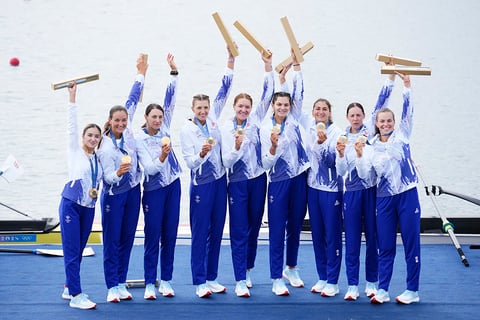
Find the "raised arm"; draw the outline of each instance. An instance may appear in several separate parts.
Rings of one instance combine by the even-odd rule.
[[[170,128],[176,101],[177,89],[178,70],[176,64],[174,60],[174,57],[170,52],[167,56],[167,62],[170,68],[170,82],[166,90],[164,102],[164,123],[167,128]]]
[[[227,46],[228,54],[227,67],[223,76],[221,86],[213,102],[213,108],[216,120],[219,118],[228,98],[231,88],[233,78],[233,74],[235,59],[229,48]]]
[[[375,132],[375,121],[377,112],[382,108],[387,107],[391,93],[394,87],[395,75],[396,74],[387,75],[388,77],[382,87],[378,96],[376,104],[372,113],[371,117],[368,121],[364,121],[367,128],[367,131],[372,133]],[[386,62],[386,65],[391,65],[391,62]]]
[[[129,121],[129,125],[132,123],[134,114],[135,114],[136,108],[143,89],[146,72],[148,68],[148,64],[146,63],[144,55],[141,54],[137,59],[137,65],[136,63],[137,71],[137,75],[134,83],[132,87],[125,106],[128,111]]]
[[[297,62],[295,56],[293,59],[293,67],[294,71],[293,82],[292,99],[292,103],[293,103],[291,112],[293,117],[298,120],[300,120],[302,115],[302,110],[304,94],[304,89],[303,76],[301,72],[301,68],[299,63]]]
[[[411,135],[413,126],[413,106],[411,102],[411,84],[410,80],[409,75],[398,74],[403,81],[404,88],[403,91],[403,106],[401,123],[399,128],[408,139]]]
[[[263,55],[261,56],[264,63],[264,69],[265,73],[264,74],[263,89],[259,104],[256,108],[255,113],[256,116],[259,121],[263,121],[264,118],[268,110],[275,90],[274,85],[274,75],[272,65],[272,55],[269,50],[270,55],[268,59]]]
[[[73,84],[69,85],[68,90],[69,94],[68,115],[67,123],[68,141],[68,150],[74,150],[79,148],[78,135],[77,111],[78,108],[76,104],[76,94],[77,86],[75,81]]]

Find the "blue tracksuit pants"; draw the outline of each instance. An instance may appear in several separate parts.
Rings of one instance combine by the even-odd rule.
[[[172,279],[175,249],[179,220],[181,189],[180,179],[178,178],[167,186],[151,191],[144,191],[142,201],[144,216],[144,232],[145,236],[144,245],[144,272],[145,284],[154,284],[157,278],[157,269],[159,258],[159,252],[161,247],[160,268],[161,274],[160,276],[161,280],[169,281]]]
[[[376,186],[371,188],[353,191],[346,191],[343,198],[344,202],[344,220],[345,242],[345,262],[348,285],[353,285],[358,286],[359,282],[360,257],[362,233],[363,230],[366,242],[365,273],[366,281],[371,282],[378,282],[378,249],[376,231]]]
[[[297,266],[298,251],[301,231],[306,212],[306,193],[307,185],[306,180],[307,174],[304,172],[296,177],[276,182],[270,182],[268,186],[268,211],[269,239],[270,245],[269,249],[270,261],[270,275],[272,279],[277,279],[282,278],[282,272],[284,264],[285,233],[286,235],[286,265],[292,267]]]
[[[230,238],[232,255],[232,260],[234,271],[235,281],[246,280],[246,270],[254,267],[257,250],[257,241],[264,211],[267,182],[266,173],[252,179],[236,182],[230,182],[228,186],[228,194]]]
[[[140,206],[140,184],[125,192],[114,195],[109,195],[102,192],[101,202],[102,214],[103,243],[104,265],[104,274],[107,288],[111,288],[121,283],[126,283],[130,256],[134,240],[138,222]]]
[[[76,295],[82,293],[80,277],[80,267],[83,251],[86,245],[92,228],[92,224],[94,219],[95,209],[81,206],[72,201],[62,197],[59,207],[60,224],[61,228],[62,247],[64,256],[64,262],[66,278],[66,286],[68,287],[70,295]]]
[[[421,261],[420,260],[420,225],[421,213],[417,190],[415,188],[396,195],[385,197],[377,197],[377,234],[379,246],[379,288],[388,291],[392,275],[396,249],[397,225],[400,225],[401,236],[404,248],[407,271],[407,290],[418,291]]]
[[[190,185],[190,221],[192,238],[191,249],[191,260],[192,280],[194,285],[204,284],[207,280],[211,281],[217,279],[218,271],[219,255],[226,215],[227,186],[226,175],[212,182],[200,185]]]
[[[320,280],[325,280],[331,284],[337,284],[341,267],[342,253],[342,196],[341,192],[333,192],[323,191],[309,187],[308,190],[308,207],[312,237],[317,273]]]

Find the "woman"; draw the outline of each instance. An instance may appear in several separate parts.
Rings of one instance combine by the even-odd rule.
[[[144,299],[149,300],[156,300],[155,285],[157,277],[157,268],[159,257],[159,241],[161,248],[161,279],[158,292],[166,297],[173,297],[175,294],[170,282],[172,278],[175,248],[179,219],[181,190],[180,179],[181,169],[170,142],[170,127],[175,106],[177,79],[178,71],[172,54],[168,54],[167,59],[170,68],[171,80],[166,92],[164,103],[164,109],[158,104],[149,104],[145,111],[145,118],[146,122],[137,138],[138,158],[144,170],[145,176],[143,184],[143,194],[142,203],[144,215],[144,276],[146,285]]]
[[[226,70],[222,80],[222,85],[213,103],[214,114],[210,116],[210,101],[208,95],[200,94],[193,96],[192,105],[193,117],[187,120],[180,133],[183,157],[191,172],[190,195],[190,221],[192,238],[191,249],[191,259],[192,281],[196,288],[196,295],[201,298],[207,297],[213,293],[221,293],[226,291],[225,287],[217,282],[218,267],[220,248],[226,214],[226,203],[227,181],[221,157],[221,135],[217,120],[225,104],[229,94],[233,77],[234,59],[229,49],[229,56]]]
[[[108,120],[105,125],[103,140],[99,150],[100,159],[104,170],[102,196],[101,200],[104,255],[104,273],[106,284],[108,289],[107,302],[115,302],[132,299],[132,295],[126,288],[126,281],[130,256],[138,221],[140,206],[140,182],[142,174],[138,161],[136,143],[131,128],[133,117],[143,88],[144,78],[148,67],[142,55],[137,59],[137,75],[125,107],[121,106],[115,106],[110,109]]]
[[[92,309],[96,307],[96,303],[92,302],[82,291],[80,280],[80,265],[82,258],[82,254],[91,231],[95,213],[95,206],[98,194],[98,190],[102,176],[102,168],[95,152],[101,138],[101,128],[95,124],[88,124],[82,131],[82,146],[78,145],[78,138],[76,92],[77,87],[75,82],[68,87],[69,94],[68,117],[68,158],[69,180],[64,187],[59,208],[62,244],[66,277],[66,283],[62,297],[68,300],[71,308]]]
[[[347,143],[337,142],[337,150],[336,165],[338,174],[345,179],[343,202],[344,228],[345,234],[345,262],[348,286],[349,287],[343,299],[353,301],[359,297],[358,285],[359,281],[360,253],[361,247],[362,229],[365,235],[366,245],[365,270],[366,281],[365,294],[371,298],[377,291],[378,275],[378,261],[375,213],[376,176],[373,172],[365,179],[360,179],[355,168],[356,156],[354,145],[357,140],[368,139],[373,137],[374,118],[364,124],[365,114],[363,106],[356,101],[347,106],[346,117],[350,124],[346,129],[345,135],[347,139]],[[373,114],[373,118],[379,109],[386,105],[394,84],[394,75],[391,75],[381,90]]]
[[[322,296],[331,297],[339,293],[338,282],[342,257],[342,204],[343,179],[337,173],[335,164],[336,154],[336,144],[343,131],[333,123],[331,105],[328,100],[320,98],[314,102],[312,113],[313,117],[310,121],[308,133],[309,140],[307,149],[311,166],[308,176],[308,208],[317,273],[320,280],[310,289],[314,293],[321,293]]]
[[[257,248],[257,240],[263,216],[266,192],[266,174],[261,164],[261,149],[259,132],[262,120],[267,112],[274,90],[274,78],[272,66],[272,55],[268,51],[269,59],[262,55],[265,71],[261,100],[254,113],[250,115],[252,108],[252,97],[244,92],[235,97],[233,107],[235,115],[232,121],[228,121],[221,129],[222,137],[222,157],[224,165],[228,170],[228,189],[230,228],[230,238],[234,271],[236,283],[235,293],[240,297],[250,297],[249,289],[252,285],[250,271],[254,266]]]
[[[413,108],[411,102],[411,86],[409,76],[396,73],[402,78],[404,86],[402,119],[399,128],[395,130],[395,119],[394,114],[389,108],[381,108],[376,115],[376,135],[372,142],[372,148],[365,148],[365,142],[358,142],[355,146],[357,153],[357,170],[360,178],[368,177],[369,171],[373,169],[377,176],[376,221],[379,250],[379,290],[371,299],[372,303],[380,304],[391,301],[388,291],[393,269],[396,247],[397,224],[399,225],[404,248],[407,267],[407,288],[402,294],[396,297],[397,303],[408,304],[420,301],[418,293],[420,269],[420,224],[421,212],[417,189],[418,180],[414,165],[411,159],[409,142],[412,130],[413,114]]]
[[[277,92],[273,95],[272,104],[273,115],[266,118],[262,125],[261,136],[262,164],[265,170],[269,170],[268,197],[268,211],[270,270],[270,275],[273,281],[272,292],[276,295],[288,295],[289,292],[282,277],[287,278],[293,287],[303,287],[303,282],[299,276],[297,267],[298,250],[301,230],[306,212],[306,172],[309,166],[304,143],[304,132],[298,121],[301,113],[301,105],[296,102],[292,105],[292,98],[289,92]],[[295,62],[294,67],[295,73],[294,78],[301,77],[300,65]],[[286,233],[286,266],[283,272],[285,231]],[[294,90],[303,93],[303,88],[294,80]],[[282,72],[284,76],[290,66],[285,66]]]

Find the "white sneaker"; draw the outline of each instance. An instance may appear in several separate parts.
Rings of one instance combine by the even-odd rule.
[[[289,281],[291,286],[296,287],[303,287],[304,285],[304,283],[299,276],[298,270],[299,269],[295,268],[292,269],[287,266],[283,271],[282,273],[283,277],[284,278]]]
[[[289,295],[289,293],[288,289],[285,284],[284,280],[281,278],[279,279],[274,279],[273,282],[272,291],[274,294],[278,296]]]
[[[251,278],[251,270],[247,270],[246,275],[246,284],[247,288],[252,288],[253,284]]]
[[[160,283],[158,291],[165,297],[174,297],[175,295],[173,288],[171,286],[170,282],[168,281],[161,280]]]
[[[93,302],[88,299],[87,295],[86,295],[82,293],[73,297],[72,297],[69,303],[69,306],[73,308],[86,309],[92,309],[96,308],[96,303]]]
[[[69,290],[68,287],[64,287],[64,289],[62,293],[62,299],[67,300],[71,300],[72,298],[73,297],[69,294]]]
[[[314,293],[321,293],[325,287],[327,283],[327,281],[325,280],[318,280],[316,284],[311,288],[311,292]]]
[[[238,297],[250,297],[250,293],[246,283],[246,280],[240,280],[239,282],[238,280],[235,288],[235,292]]]
[[[206,284],[211,291],[211,292],[216,293],[221,293],[226,292],[227,288],[220,284],[215,280],[211,281],[206,281]]]
[[[107,298],[107,302],[113,302],[117,303],[120,302],[120,297],[118,291],[118,286],[116,286],[109,289],[108,288]]]
[[[383,304],[384,302],[388,302],[390,301],[390,297],[388,292],[383,289],[379,289],[375,295],[371,298],[370,302],[376,304]]]
[[[196,289],[196,293],[198,297],[202,298],[210,296],[212,293],[206,283],[198,285],[197,285]]]
[[[147,284],[145,288],[144,299],[147,300],[154,300],[156,299],[155,286],[154,284]]]
[[[368,282],[367,280],[366,284],[365,291],[366,296],[371,298],[372,297],[377,293],[377,282]]]
[[[403,304],[407,304],[416,303],[420,301],[419,294],[418,296],[418,291],[405,290],[402,294],[396,297],[396,302]]]
[[[354,285],[350,286],[348,286],[348,288],[347,292],[344,297],[344,300],[351,301],[355,301],[359,297],[359,293],[358,286]]]
[[[324,297],[332,297],[338,294],[339,292],[339,288],[337,284],[333,284],[327,283],[324,289],[322,290],[321,295]]]
[[[126,283],[122,283],[118,285],[118,293],[121,301],[122,300],[130,300],[133,298],[132,294],[128,291],[126,287]]]

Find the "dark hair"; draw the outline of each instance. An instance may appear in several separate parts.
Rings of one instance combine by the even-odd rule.
[[[245,93],[241,93],[236,96],[235,96],[233,104],[235,105],[238,101],[240,99],[244,98],[250,101],[251,104],[253,104],[253,100],[251,96],[249,94]]]
[[[155,109],[160,110],[164,115],[164,111],[163,107],[158,104],[154,103],[152,103],[148,105],[145,110],[145,115],[148,116],[151,111]],[[146,122],[140,127],[142,128],[146,128]]]
[[[364,109],[362,105],[360,103],[356,102],[354,102],[350,103],[347,107],[346,114],[348,117],[348,113],[352,108],[357,107],[360,109],[361,109],[363,115],[365,115]]]
[[[279,97],[287,97],[289,100],[290,105],[292,105],[292,99],[290,93],[286,92],[277,92],[273,95],[271,104],[273,105]]]
[[[87,130],[91,128],[95,128],[96,129],[101,133],[101,129],[98,125],[94,123],[89,123],[91,124],[87,124],[84,128],[82,134],[82,138],[85,135]]]
[[[395,116],[394,112],[390,109],[386,107],[382,107],[384,108],[379,109],[376,114],[375,121],[376,123],[378,120],[378,115],[381,113],[391,113],[393,117],[394,122],[395,120]],[[380,134],[379,128],[377,126],[375,122],[375,135],[378,134]]]
[[[193,96],[192,101],[192,106],[193,106],[195,101],[204,101],[206,100],[210,106],[210,100],[208,95],[202,94],[197,94]]]
[[[109,119],[110,121],[113,117],[113,114],[116,112],[121,111],[125,112],[127,115],[128,117],[128,112],[126,108],[125,107],[120,105],[116,105],[111,108],[109,112]],[[110,126],[109,121],[107,121],[104,126],[104,134],[111,130]]]
[[[328,120],[329,123],[327,124],[332,124],[333,122],[331,114],[332,109],[332,105],[331,104],[328,100],[323,98],[319,98],[313,103],[312,110],[316,107],[315,106],[318,102],[322,102],[326,104],[330,113]]]

